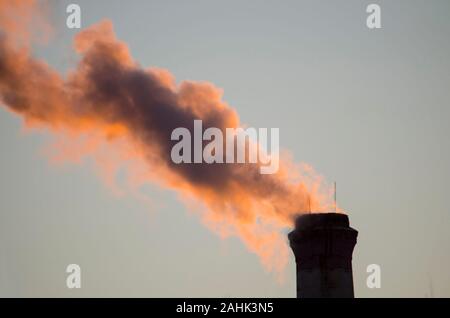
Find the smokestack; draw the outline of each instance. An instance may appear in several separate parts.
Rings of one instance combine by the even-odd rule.
[[[352,253],[357,240],[358,232],[349,226],[349,220],[347,215],[338,213],[316,213],[302,215],[297,218],[295,224],[295,229],[288,236],[296,261],[297,289],[297,298],[353,298],[354,294],[352,270]]]

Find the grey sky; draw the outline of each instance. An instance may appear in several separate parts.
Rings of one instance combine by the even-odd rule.
[[[224,100],[237,110],[243,122],[254,127],[279,127],[281,148],[290,150],[296,161],[307,162],[330,181],[338,181],[338,202],[348,212],[352,226],[360,232],[353,257],[356,297],[422,297],[430,294],[431,284],[434,296],[450,297],[450,220],[448,185],[450,181],[449,117],[450,49],[450,1],[440,1],[136,1],[76,1],[82,7],[82,25],[86,27],[105,18],[112,19],[118,37],[127,43],[134,58],[146,67],[155,66],[169,69],[179,80],[206,80],[224,89]],[[287,266],[284,284],[279,284],[273,274],[265,272],[257,256],[249,252],[237,238],[223,240],[203,226],[196,215],[188,211],[174,193],[150,186],[144,190],[153,201],[150,206],[132,197],[115,197],[89,167],[75,165],[51,166],[42,152],[49,139],[47,135],[24,132],[19,118],[1,107],[0,112],[0,279],[0,296],[195,296],[295,297],[295,272],[293,256]],[[38,55],[60,70],[67,70],[77,58],[69,49],[75,31],[65,28],[66,5],[75,1],[54,1],[53,18],[56,33],[50,47],[36,49]],[[65,285],[65,266],[75,262],[82,267],[82,289],[69,291]],[[365,24],[368,3],[379,3],[382,9],[382,30],[369,30]],[[366,265],[381,264],[383,288],[373,291],[366,287]]]

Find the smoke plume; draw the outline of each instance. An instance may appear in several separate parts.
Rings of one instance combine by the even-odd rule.
[[[34,1],[0,1],[0,102],[9,110],[24,119],[25,125],[49,131],[61,140],[56,158],[62,160],[80,160],[86,157],[94,158],[108,183],[113,183],[115,172],[124,167],[128,169],[128,182],[135,189],[148,182],[176,191],[188,206],[194,205],[203,222],[221,236],[238,236],[252,252],[257,253],[268,270],[282,271],[287,261],[288,251],[283,228],[291,226],[294,215],[308,210],[325,211],[333,207],[330,191],[323,186],[322,179],[307,164],[296,164],[285,155],[281,158],[279,172],[271,175],[261,175],[256,164],[173,164],[170,155],[172,146],[171,133],[176,127],[185,127],[192,131],[194,119],[202,119],[204,128],[216,127],[222,130],[243,126],[236,111],[222,100],[222,91],[210,83],[187,81],[177,83],[168,71],[156,68],[142,68],[132,57],[126,44],[116,39],[111,21],[103,21],[80,32],[74,39],[74,47],[80,59],[77,65],[66,74],[60,74],[42,61],[33,58],[29,46],[29,28],[39,23],[28,14],[38,12]]]

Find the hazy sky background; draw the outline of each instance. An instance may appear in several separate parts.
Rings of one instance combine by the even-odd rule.
[[[281,148],[290,150],[295,160],[309,163],[330,181],[338,181],[338,202],[348,212],[352,226],[360,231],[353,258],[356,297],[397,297],[450,296],[450,189],[449,105],[450,89],[450,1],[316,1],[97,1],[53,1],[53,21],[56,33],[49,47],[37,49],[37,54],[60,70],[68,70],[77,59],[70,47],[76,31],[67,29],[65,24],[67,3],[78,3],[82,9],[82,28],[106,18],[112,19],[117,36],[129,45],[132,55],[145,67],[155,66],[169,69],[179,80],[207,80],[224,89],[224,100],[238,111],[242,122],[254,127],[279,127]],[[257,256],[248,251],[237,238],[222,240],[202,224],[196,214],[188,211],[173,192],[149,186],[144,189],[153,202],[147,204],[133,197],[116,197],[87,165],[52,166],[42,152],[51,139],[45,134],[30,133],[23,130],[20,119],[1,107],[0,115],[0,296],[110,296],[295,297],[295,269],[293,255],[286,269],[284,284],[278,283],[275,275],[265,271]],[[366,26],[366,5],[377,2],[382,8],[382,30],[369,30]],[[72,262],[82,267],[82,289],[67,290],[65,268]],[[373,263],[380,264],[382,271],[382,289],[372,290],[366,287],[366,266]]]

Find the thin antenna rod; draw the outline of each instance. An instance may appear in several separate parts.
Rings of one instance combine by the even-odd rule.
[[[336,213],[337,211],[337,191],[336,180],[334,183],[334,207]]]
[[[428,275],[429,281],[430,294],[430,298],[434,298],[433,282],[431,277],[429,273]]]
[[[308,200],[309,212],[311,215],[311,203],[310,196],[308,193]]]

